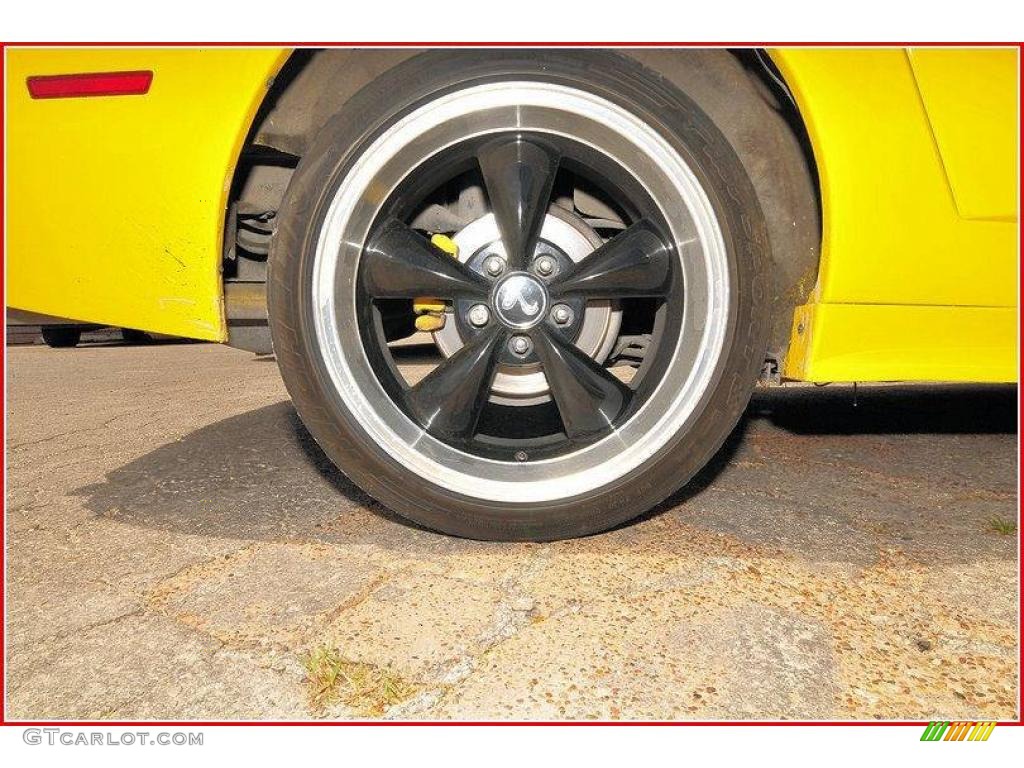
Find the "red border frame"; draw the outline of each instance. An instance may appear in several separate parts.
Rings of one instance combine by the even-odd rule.
[[[1021,81],[1024,77],[1024,41],[971,43],[930,41],[889,43],[854,42],[679,41],[643,42],[613,41],[574,42],[441,41],[255,42],[102,42],[76,43],[45,41],[26,42],[0,42],[0,79],[4,84],[4,98],[0,103],[0,125],[4,122],[6,102],[6,49],[10,47],[36,47],[40,46],[77,48],[149,46],[156,47],[379,47],[417,47],[430,48],[475,47],[585,48],[592,47],[728,47],[733,48],[796,47],[1013,47],[1018,49],[1018,111],[1020,107]],[[8,720],[6,714],[6,621],[0,623],[0,684],[3,688],[0,697],[0,727],[54,726],[59,727],[94,726],[124,727],[145,726],[267,726],[300,727],[377,726],[385,727],[540,726],[813,726],[926,726],[926,721],[535,721],[402,721],[356,720],[263,721],[257,720],[220,721],[168,720],[164,721]],[[1021,616],[1024,606],[1021,588],[1024,572],[1022,567],[1018,579],[1018,720],[997,722],[1001,725],[1024,726],[1020,686],[1024,669],[1024,644],[1021,637]],[[0,480],[6,491],[6,317],[0,319],[0,329],[4,334],[0,370],[4,383],[5,407],[0,417],[0,429],[4,437],[5,458],[0,467]],[[1024,392],[1018,383],[1018,563],[1020,568],[1024,537],[1020,525],[1021,465],[1020,442],[1020,415],[1024,405]],[[5,152],[6,130],[0,136],[0,197],[6,193]],[[1018,305],[1020,291],[1020,225],[1021,157],[1018,153]],[[6,265],[5,204],[0,211],[0,265]],[[6,569],[0,575],[0,617],[5,617]],[[0,552],[6,553],[6,492],[3,503],[4,524],[0,529]],[[1019,348],[1022,323],[1018,331],[1018,382],[1024,377],[1024,367]],[[4,293],[5,269],[0,271],[0,293]],[[1018,306],[1018,323],[1021,318]]]

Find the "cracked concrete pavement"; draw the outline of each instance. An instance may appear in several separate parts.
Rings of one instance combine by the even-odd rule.
[[[413,695],[382,710],[387,718],[1008,719],[1017,717],[1017,537],[992,530],[992,519],[1017,522],[1015,387],[861,386],[855,407],[851,387],[759,390],[734,436],[698,480],[641,520],[600,536],[551,544],[493,544],[453,539],[411,526],[370,500],[334,469],[302,429],[272,361],[213,345],[98,346],[70,350],[8,349],[7,458],[7,717],[12,718],[345,718],[359,714],[341,701],[311,709],[302,659],[314,648],[333,648],[353,663],[386,670],[409,684]]]

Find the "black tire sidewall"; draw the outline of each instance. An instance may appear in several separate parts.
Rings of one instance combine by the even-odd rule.
[[[423,525],[464,537],[511,540],[548,540],[588,534],[614,526],[648,510],[689,480],[718,450],[743,411],[764,358],[768,327],[766,286],[767,238],[758,201],[739,161],[723,135],[688,97],[655,73],[610,51],[433,51],[406,61],[363,89],[323,127],[293,176],[279,214],[280,223],[271,245],[268,279],[268,301],[274,348],[285,383],[302,420],[320,446],[352,481],[390,508]],[[595,93],[630,110],[652,126],[683,156],[703,186],[718,217],[728,255],[731,303],[724,347],[711,382],[697,406],[694,418],[645,464],[605,486],[552,503],[487,502],[452,492],[406,470],[366,435],[333,386],[316,344],[310,290],[316,242],[331,199],[351,164],[377,135],[407,112],[452,90],[512,77],[560,83]]]
[[[72,327],[48,327],[44,326],[41,330],[41,334],[45,343],[52,348],[72,348],[76,346],[80,343],[81,335],[81,329]]]

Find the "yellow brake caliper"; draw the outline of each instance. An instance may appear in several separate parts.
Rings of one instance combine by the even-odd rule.
[[[413,304],[413,308],[416,315],[415,326],[418,331],[433,332],[439,330],[444,327],[446,319],[445,311],[446,305],[443,300],[433,297],[415,297]],[[442,234],[434,234],[431,238],[431,243],[454,258],[458,258],[458,246],[451,238]]]

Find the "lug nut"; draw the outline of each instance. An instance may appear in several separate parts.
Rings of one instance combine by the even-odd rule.
[[[490,314],[487,306],[480,304],[473,305],[467,314],[467,318],[471,326],[479,328],[485,326],[489,322]]]
[[[565,325],[571,323],[573,318],[573,313],[570,307],[564,304],[558,304],[551,310],[551,316],[555,323],[559,325]]]
[[[548,254],[537,259],[534,266],[537,273],[543,276],[549,276],[554,273],[556,264],[554,259]]]
[[[491,276],[499,276],[505,269],[505,261],[499,256],[493,255],[486,258],[484,262],[484,269],[487,274]]]
[[[509,348],[514,355],[525,356],[530,352],[532,345],[528,337],[522,336],[514,336],[509,342]]]

